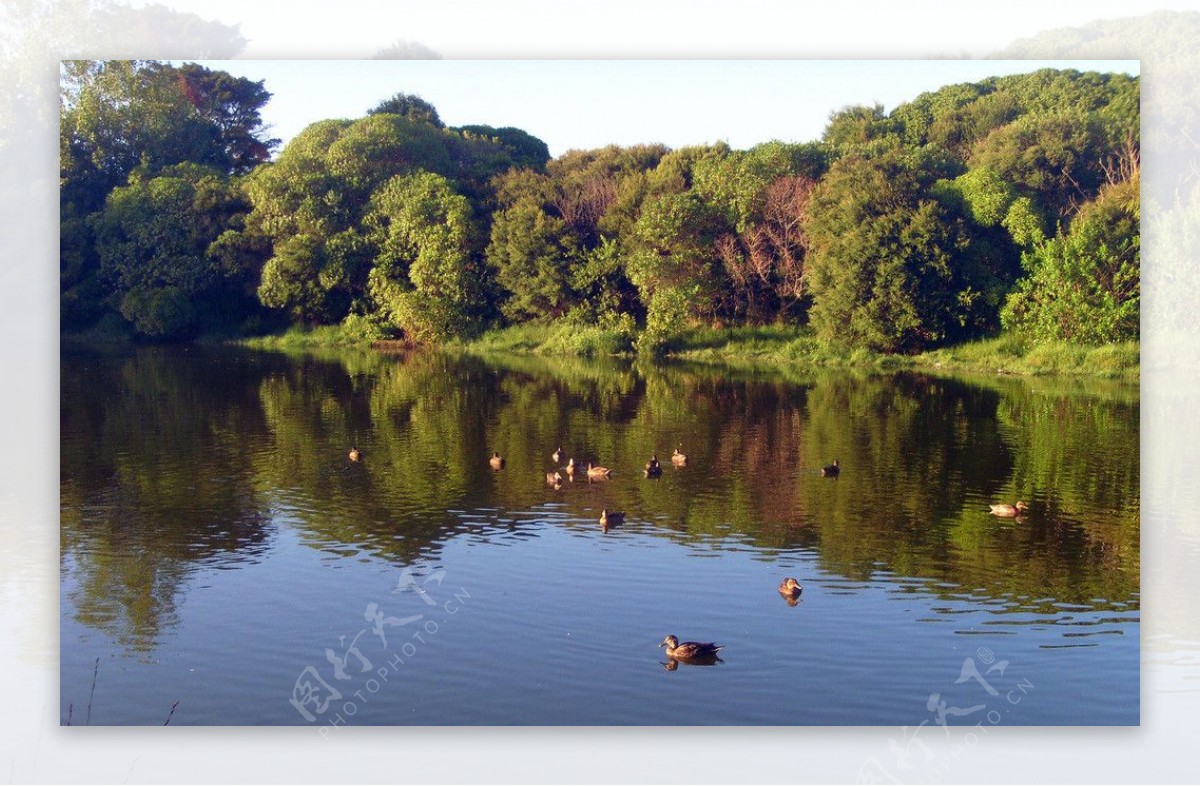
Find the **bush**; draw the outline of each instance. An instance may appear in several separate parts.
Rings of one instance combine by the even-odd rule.
[[[1081,209],[1068,231],[1038,245],[1023,258],[1030,275],[1020,281],[1009,297],[1001,316],[1004,327],[1035,341],[1068,341],[1093,345],[1138,339],[1140,312],[1140,209],[1137,204],[1137,178],[1106,188],[1097,200]]]

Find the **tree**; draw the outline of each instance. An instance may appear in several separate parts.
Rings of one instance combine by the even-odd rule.
[[[1101,161],[1112,152],[1106,142],[1100,125],[1094,117],[1069,106],[1047,114],[1029,114],[992,132],[973,149],[969,161],[970,169],[988,169],[1013,186],[1019,194],[1029,197],[1056,220],[1067,217],[1081,204],[1095,196],[1104,179]]]
[[[389,98],[384,100],[368,111],[368,115],[389,114],[400,116],[412,121],[426,123],[440,129],[446,128],[441,120],[435,107],[427,101],[416,95],[399,92]]]
[[[255,210],[247,217],[247,234],[261,238],[274,249],[264,268],[259,294],[264,305],[289,312],[292,318],[311,323],[339,322],[367,295],[368,279],[377,250],[365,224],[377,192],[396,177],[429,170],[446,174],[456,168],[446,144],[447,131],[386,112],[356,121],[332,120],[313,123],[293,139],[275,162],[254,172],[248,187]]]
[[[181,91],[199,114],[217,127],[229,168],[234,173],[246,173],[268,160],[280,140],[266,137],[260,113],[271,97],[261,81],[256,82],[243,78],[235,77],[223,71],[213,71],[194,63],[186,63],[175,70],[177,82]]]
[[[805,297],[804,270],[805,239],[801,220],[815,181],[826,168],[826,153],[818,144],[794,145],[772,142],[743,151],[731,151],[726,156],[702,158],[695,166],[693,190],[706,202],[722,212],[731,229],[717,237],[716,248],[726,274],[736,293],[729,315],[754,323],[771,322],[785,311],[797,309]]]
[[[814,193],[803,223],[809,242],[807,261],[812,297],[811,322],[823,339],[840,344],[861,345],[888,352],[911,352],[971,335],[980,329],[984,272],[969,267],[964,252],[968,239],[960,222],[927,191],[939,173],[927,169],[899,147],[873,158],[847,157],[836,162]]]
[[[720,214],[702,201],[693,191],[652,197],[646,201],[634,229],[633,246],[627,262],[629,279],[637,287],[647,311],[646,331],[638,350],[657,351],[682,328],[712,319],[721,311],[722,301],[729,289],[723,275],[716,249],[716,239],[729,228]]]
[[[82,328],[103,313],[110,290],[99,276],[100,261],[88,217],[105,209],[106,199],[114,189],[125,186],[136,168],[144,182],[170,167],[189,162],[226,174],[244,172],[265,160],[276,140],[266,139],[259,112],[270,95],[257,83],[191,64],[177,67],[154,61],[65,61],[60,68],[60,210],[62,217],[60,281],[63,325]]]
[[[545,142],[523,130],[511,127],[496,128],[489,125],[467,125],[452,129],[464,135],[473,135],[495,141],[504,149],[510,161],[510,165],[516,167],[524,167],[540,171],[544,170],[547,163],[551,158],[548,147]]]
[[[1029,275],[1021,280],[1008,299],[1002,315],[1004,327],[1036,341],[1062,340],[1094,344],[1138,339],[1140,304],[1140,177],[1135,173],[1130,179],[1106,185],[1097,198],[1083,207],[1072,221],[1069,230],[1037,245],[1023,257]]]
[[[514,322],[546,320],[563,316],[571,305],[573,294],[569,285],[569,274],[578,250],[576,238],[562,219],[548,214],[537,201],[525,199],[497,213],[493,219],[490,243],[487,250],[487,260],[496,272],[497,283],[507,292],[501,308],[505,317]]]
[[[444,177],[428,172],[393,177],[373,196],[366,224],[379,254],[369,276],[369,291],[381,314],[414,341],[428,342],[472,334],[480,324],[478,297],[482,274],[474,257],[478,233],[473,223],[470,204]]]
[[[229,269],[211,249],[216,240],[239,223],[249,206],[240,191],[223,173],[194,164],[183,164],[165,169],[151,179],[134,172],[128,185],[113,190],[104,208],[90,219],[100,260],[100,273],[122,315],[132,323],[138,334],[158,338],[188,337],[203,326],[213,327],[222,311],[228,314],[228,299],[239,299],[245,311],[252,305],[244,300],[244,269]]]

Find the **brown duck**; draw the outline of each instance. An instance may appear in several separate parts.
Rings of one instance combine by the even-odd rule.
[[[360,450],[356,447],[352,447],[348,453],[348,457],[351,462],[357,462],[361,460],[362,455]]]
[[[1017,501],[1015,505],[1006,503],[996,504],[990,505],[990,514],[1001,517],[1017,517],[1029,509],[1026,503],[1022,501]]]
[[[499,470],[504,468],[505,464],[505,459],[500,456],[498,452],[494,452],[492,457],[489,460],[489,464],[493,470]]]
[[[778,589],[779,593],[787,599],[792,600],[798,599],[804,589],[795,578],[787,577],[781,583]]]
[[[608,479],[612,474],[612,470],[601,466],[595,466],[589,463],[587,469],[587,475],[589,479],[598,480]]]
[[[673,452],[671,459],[673,465],[677,467],[686,466],[688,459],[687,455],[683,454],[677,447]]]
[[[547,485],[553,486],[556,490],[561,487],[563,480],[562,476],[558,471],[546,474],[546,479]]]
[[[551,455],[552,461],[556,464],[560,464],[565,454],[563,450],[560,445]]]
[[[719,650],[724,649],[723,645],[717,645],[713,643],[687,642],[680,643],[676,636],[668,634],[658,646],[665,647],[667,657],[676,660],[703,660],[716,658]]]
[[[611,512],[606,509],[603,509],[599,520],[603,531],[607,532],[610,527],[618,526],[624,523],[625,515],[623,512]]]

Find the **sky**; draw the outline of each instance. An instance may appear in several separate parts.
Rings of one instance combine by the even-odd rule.
[[[773,139],[802,142],[819,138],[831,112],[850,105],[882,103],[887,110],[944,85],[1051,67],[1138,73],[1139,61],[871,60],[329,60],[277,61],[240,59],[199,63],[263,83],[274,96],[261,113],[272,134],[286,142],[311,122],[334,118],[356,118],[397,91],[418,95],[434,105],[447,126],[481,124],[521,128],[546,142],[555,157],[570,149],[589,149],[611,144],[663,143],[672,148],[723,141],[740,150]]]

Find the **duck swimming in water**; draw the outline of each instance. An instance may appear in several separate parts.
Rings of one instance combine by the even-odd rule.
[[[836,477],[840,475],[840,471],[839,460],[835,458],[832,464],[826,466],[821,469],[821,475],[824,477]]]
[[[778,591],[781,595],[790,600],[795,600],[801,595],[803,588],[795,578],[788,577],[780,584]]]
[[[565,454],[560,445],[551,455],[552,461],[556,464],[560,464]]]
[[[498,470],[503,469],[505,465],[505,459],[500,456],[498,452],[494,452],[492,457],[489,460],[489,464],[493,470]]]
[[[687,455],[684,454],[676,447],[671,458],[672,464],[677,467],[686,466],[688,459]]]
[[[662,472],[661,466],[656,454],[654,454],[645,466],[644,473],[646,477],[657,477],[661,476]]]
[[[612,470],[601,466],[595,466],[589,463],[587,469],[587,475],[589,479],[600,480],[608,479],[612,474]]]
[[[996,504],[990,505],[990,514],[1001,517],[1017,517],[1029,509],[1026,503],[1022,501],[1018,501],[1014,505],[1006,503]]]
[[[352,447],[348,453],[348,457],[351,462],[356,462],[360,461],[362,455],[360,451],[357,447]]]
[[[623,512],[611,512],[606,509],[603,509],[599,520],[601,525],[602,531],[606,532],[611,527],[619,526],[624,523],[625,515]]]
[[[680,643],[677,637],[669,634],[658,646],[665,647],[667,657],[676,660],[700,660],[716,658],[719,650],[724,649],[723,645],[717,645],[713,643],[687,642]]]

